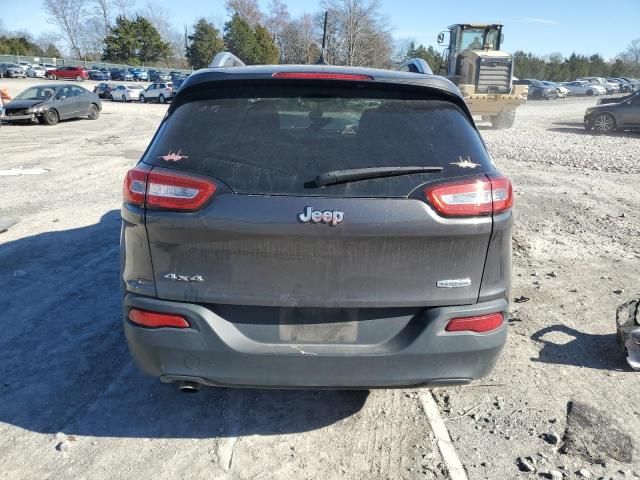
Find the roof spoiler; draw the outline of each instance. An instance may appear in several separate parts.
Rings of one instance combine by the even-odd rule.
[[[209,68],[232,67],[242,67],[247,65],[237,57],[229,52],[221,52],[216,54],[209,66]]]
[[[432,75],[433,71],[425,60],[421,58],[411,58],[397,67],[397,70],[408,71],[413,73],[428,74]]]

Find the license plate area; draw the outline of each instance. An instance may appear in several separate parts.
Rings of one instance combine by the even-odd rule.
[[[298,345],[304,344],[329,345],[380,345],[407,331],[408,324],[423,310],[418,308],[309,308],[287,307],[269,307],[226,305],[207,306],[230,324],[244,336],[253,341],[265,344]]]

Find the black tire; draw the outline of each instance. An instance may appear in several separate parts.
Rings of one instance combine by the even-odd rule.
[[[97,120],[99,117],[100,113],[98,108],[95,104],[91,104],[88,111],[88,119],[91,120]]]
[[[139,97],[139,102],[141,103],[145,103],[146,101],[146,100],[143,94],[140,94]]]
[[[81,75],[77,75],[75,79],[76,79],[76,81],[80,82],[84,81],[84,79]]]
[[[166,102],[165,98],[163,94],[160,94],[158,98],[158,103],[162,104],[166,103]]]
[[[587,96],[593,96],[594,93],[593,90],[588,90],[586,93]]]
[[[123,93],[122,97],[122,101],[125,103],[127,102],[126,97]]]
[[[610,133],[616,130],[616,123],[615,118],[611,115],[607,113],[602,113],[596,115],[593,120],[593,125],[594,131],[601,134],[605,134]]]
[[[507,129],[512,127],[515,121],[515,111],[505,111],[498,113],[500,114],[491,117],[491,121],[493,129]]]
[[[51,80],[57,80],[57,76],[54,74],[49,74],[48,78]]]
[[[59,121],[59,116],[58,112],[54,109],[49,109],[49,110],[45,112],[43,116],[43,120],[44,124],[52,126],[52,125],[56,125]]]

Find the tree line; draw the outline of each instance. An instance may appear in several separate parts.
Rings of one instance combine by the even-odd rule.
[[[597,54],[587,56],[574,53],[565,58],[559,53],[555,53],[543,58],[523,51],[515,51],[514,56],[514,75],[519,78],[529,78],[556,81],[570,81],[580,77],[594,76],[601,77],[630,77],[635,78],[640,77],[640,39],[636,39],[629,44],[626,50],[610,61],[606,61],[601,55]]]

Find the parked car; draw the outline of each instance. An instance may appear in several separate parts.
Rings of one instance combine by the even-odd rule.
[[[101,102],[97,95],[76,84],[62,83],[33,86],[22,92],[6,105],[4,121],[13,122],[37,121],[49,125],[55,125],[61,120],[80,117],[86,117],[93,121],[98,118],[102,107]]]
[[[633,92],[629,94],[621,97],[608,97],[602,98],[598,100],[597,105],[609,104],[614,103],[621,103],[631,99],[635,96],[636,92]]]
[[[28,62],[24,61],[19,61],[18,64],[23,70],[25,73],[26,75],[27,70],[33,65]]]
[[[572,93],[571,92],[570,90],[564,86],[554,82],[548,81],[541,81],[542,84],[549,87],[557,89],[556,90],[556,96],[559,98],[565,98]]]
[[[52,70],[47,73],[47,77],[51,80],[64,79],[72,79],[78,81],[83,81],[89,79],[89,75],[87,71],[82,67],[78,66],[62,66],[54,70]]]
[[[141,94],[140,92],[139,100],[141,103],[158,101],[156,102],[160,103],[164,103],[169,100],[173,97],[173,87],[172,83],[153,83],[146,88]]]
[[[180,89],[182,85],[185,81],[187,77],[185,76],[186,77],[182,77],[176,78],[177,79],[172,82],[172,88],[173,96],[175,96]]]
[[[620,78],[607,78],[607,81],[613,83],[617,83],[620,87],[620,92],[625,93],[629,93],[633,91],[633,85],[629,82]]]
[[[12,63],[0,63],[0,78],[25,78],[26,74],[24,70],[18,64]]]
[[[147,71],[137,68],[136,68],[129,69],[130,72],[133,76],[133,80],[136,81],[148,81],[149,79]]]
[[[89,79],[93,80],[102,81],[107,81],[111,79],[111,75],[106,72],[104,72],[100,70],[90,70],[88,73]]]
[[[134,79],[133,75],[129,71],[125,70],[116,69],[111,71],[111,79],[113,80],[126,81],[134,81]]]
[[[113,101],[119,101],[126,102],[135,101],[139,100],[140,93],[144,91],[143,87],[139,85],[132,85],[129,84],[125,85],[119,85],[111,92],[110,96]]]
[[[154,71],[153,73],[149,75],[149,80],[153,82],[169,82],[171,81],[171,77],[168,73],[161,71]]]
[[[48,72],[52,70],[56,70],[58,68],[56,65],[48,63],[40,63],[39,66],[43,67]]]
[[[484,145],[458,88],[441,76],[311,64],[203,69],[191,75],[175,98],[140,163],[127,173],[123,188],[121,280],[124,290],[124,331],[136,365],[145,372],[193,391],[205,385],[323,388],[359,388],[465,384],[490,372],[507,338],[513,192],[509,180],[498,171]]]
[[[45,68],[41,66],[37,65],[33,66],[32,64],[32,66],[28,68],[26,73],[28,77],[33,78],[45,78],[47,72]]]
[[[561,84],[569,89],[575,95],[585,95],[589,96],[596,95],[602,95],[606,94],[606,89],[599,85],[595,85],[589,82],[585,81],[575,81],[571,82],[566,82]]]
[[[579,81],[583,80],[595,85],[599,85],[605,89],[607,94],[611,94],[619,92],[619,86],[617,83],[607,82],[604,78],[600,77],[580,77],[575,80]]]
[[[551,87],[543,84],[541,81],[533,79],[518,79],[513,81],[513,84],[518,85],[529,85],[527,99],[553,99],[558,97],[557,92],[555,87]]]
[[[633,85],[633,87],[634,91],[640,89],[640,81],[639,81],[636,79],[631,78],[627,77],[621,77],[622,79],[627,81]]]
[[[597,133],[609,133],[615,130],[636,129],[640,129],[640,92],[637,92],[625,98],[622,102],[602,104],[586,109],[584,117],[584,121],[585,129],[589,130],[593,128]]]
[[[101,99],[111,99],[111,92],[117,85],[112,83],[102,82],[97,85],[94,89],[93,92],[97,94]]]

